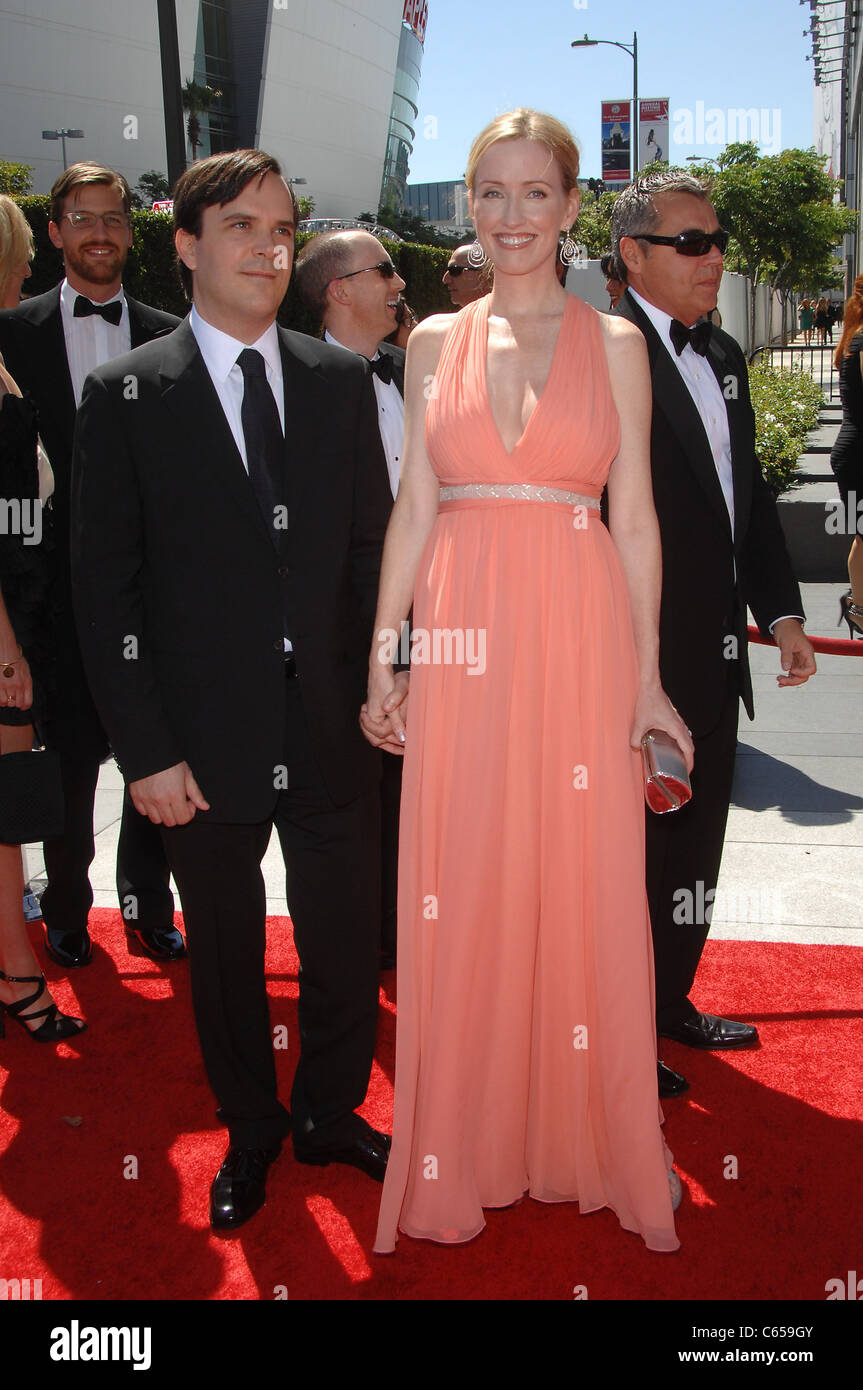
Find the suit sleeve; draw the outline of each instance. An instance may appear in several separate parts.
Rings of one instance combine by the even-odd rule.
[[[739,379],[743,382],[745,408],[751,420],[753,443],[751,508],[748,527],[738,559],[741,572],[742,588],[762,635],[770,637],[769,625],[784,615],[804,614],[799,587],[794,575],[774,495],[764,478],[754,447],[754,415],[749,394],[748,372],[745,360],[740,353]]]
[[[73,462],[71,542],[73,595],[80,645],[90,689],[127,783],[145,777],[179,763],[184,757],[171,730],[145,635],[144,534],[140,493],[132,445],[126,433],[120,382],[109,385],[93,374],[87,378],[77,418]]]
[[[355,437],[355,483],[350,561],[351,580],[359,605],[360,617],[370,642],[374,624],[383,545],[392,503],[385,458],[380,437],[375,396],[367,369],[363,368],[363,379],[360,383],[357,427]]]

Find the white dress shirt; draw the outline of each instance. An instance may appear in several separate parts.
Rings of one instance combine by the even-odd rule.
[[[284,408],[284,392],[281,357],[276,323],[272,324],[254,344],[245,344],[209,324],[193,306],[190,315],[190,326],[218,396],[245,468],[248,473],[248,464],[241,415],[245,382],[241,368],[236,364],[239,355],[247,346],[257,351],[265,358],[267,380],[275,398],[283,434],[285,429]]]
[[[390,487],[393,497],[397,496],[399,484],[404,440],[404,401],[394,381],[384,382],[374,373],[373,380],[377,404],[379,431],[387,465]],[[329,331],[325,329],[324,340],[349,351]],[[373,361],[382,355],[378,350]]]
[[[679,357],[672,342],[670,332],[672,316],[641,297],[630,286],[630,293],[650,320],[678,370],[696,406],[707,436],[728,513],[733,536],[734,530],[734,494],[730,432],[725,400],[717,378],[706,357],[697,354],[690,344],[686,344]]]
[[[74,318],[74,307],[78,294],[64,278],[60,293],[60,305],[67,357],[76,407],[80,404],[84,381],[89,373],[113,358],[129,351],[131,347],[130,326],[128,309],[122,289],[106,303],[121,302],[122,314],[118,325],[111,324],[99,315]]]

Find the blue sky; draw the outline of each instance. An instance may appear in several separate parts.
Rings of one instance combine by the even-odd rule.
[[[625,52],[610,46],[571,50],[571,40],[585,35],[631,43],[634,29],[638,32],[640,97],[670,97],[672,114],[670,158],[680,164],[688,154],[717,155],[725,143],[730,108],[755,108],[769,114],[758,122],[766,154],[792,146],[811,147],[813,91],[808,30],[810,10],[796,0],[591,0],[465,0],[430,0],[419,101],[420,113],[409,179],[411,183],[460,178],[472,137],[496,114],[523,104],[549,111],[567,123],[579,142],[584,177],[600,173],[600,101],[632,95],[632,60]],[[702,123],[702,144],[696,144],[698,102],[705,117],[712,107],[724,118]],[[692,140],[685,141],[685,111],[692,112]]]

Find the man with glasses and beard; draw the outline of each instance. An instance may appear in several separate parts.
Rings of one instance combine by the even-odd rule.
[[[93,955],[87,920],[93,897],[88,872],[94,857],[93,808],[100,763],[109,755],[108,740],[90,695],[81,660],[72,607],[69,550],[71,457],[76,414],[87,374],[100,365],[175,328],[178,318],[133,300],[122,288],[122,275],[132,241],[130,188],[122,174],[88,162],[68,167],[52,187],[49,238],[63,257],[66,277],[58,286],[0,314],[0,350],[11,374],[36,404],[40,434],[55,476],[52,510],[55,570],[53,652],[57,686],[45,735],[60,755],[65,805],[64,834],[44,845],[48,884],[40,900],[49,956],[65,968],[86,966]],[[126,793],[118,842],[117,893],[130,944],[156,960],[175,960],[185,955],[184,939],[174,925],[174,904],[167,863],[157,829],[137,811]]]
[[[469,244],[457,247],[450,257],[446,270],[442,278],[449,292],[453,305],[458,310],[489,293],[491,288],[491,274],[488,262],[476,269],[468,262]]]
[[[691,177],[668,172],[648,175],[630,185],[616,202],[612,224],[612,250],[618,275],[629,286],[615,309],[641,329],[647,344],[653,387],[651,454],[654,497],[661,535],[663,571],[659,633],[661,682],[695,737],[692,801],[671,815],[647,814],[647,883],[654,942],[658,1034],[692,1047],[712,1050],[751,1046],[759,1041],[755,1027],[698,1011],[688,997],[709,929],[710,909],[686,913],[685,904],[712,904],[718,876],[734,769],[739,699],[752,719],[753,699],[747,647],[747,604],[764,634],[771,635],[780,652],[780,687],[803,684],[815,670],[814,652],[802,629],[803,611],[773,497],[758,464],[746,361],[736,341],[704,319],[716,305],[728,237],[701,185]],[[676,1095],[686,1089],[686,1079],[659,1062],[660,1095]]]

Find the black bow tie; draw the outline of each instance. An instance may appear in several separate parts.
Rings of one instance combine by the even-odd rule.
[[[709,320],[700,320],[691,328],[687,328],[680,320],[672,319],[670,327],[670,336],[677,355],[680,356],[688,342],[691,346],[693,351],[700,355],[705,356],[711,339],[712,325]]]
[[[98,315],[116,327],[120,324],[123,306],[122,301],[117,300],[104,304],[98,304],[79,294],[74,303],[73,316],[77,318]]]
[[[378,376],[384,382],[389,384],[392,380],[392,358],[387,355],[381,354],[375,359],[370,361],[371,371]]]

